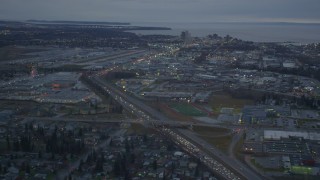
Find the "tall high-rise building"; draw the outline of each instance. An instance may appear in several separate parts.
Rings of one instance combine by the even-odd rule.
[[[182,31],[180,37],[182,41],[186,44],[189,44],[191,41],[192,40],[191,35],[189,32],[190,31]]]

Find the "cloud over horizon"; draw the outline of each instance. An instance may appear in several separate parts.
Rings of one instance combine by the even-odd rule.
[[[270,0],[266,1],[260,0],[171,0],[0,0],[1,4],[0,9],[0,19],[11,20],[26,20],[30,19],[45,20],[72,20],[95,21],[109,21],[132,22],[316,22],[320,23],[320,13],[319,9],[320,5],[320,0]]]

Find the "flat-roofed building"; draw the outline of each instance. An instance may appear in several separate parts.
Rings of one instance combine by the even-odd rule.
[[[265,130],[264,133],[264,139],[279,140],[283,138],[298,137],[300,137],[307,140],[314,140],[319,141],[320,139],[320,133],[312,132],[307,132],[289,131],[271,130]]]

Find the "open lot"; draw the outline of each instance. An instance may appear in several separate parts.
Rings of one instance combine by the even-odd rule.
[[[197,133],[199,137],[200,137],[207,142],[211,144],[222,151],[223,152],[228,152],[229,146],[232,140],[231,130],[224,128],[213,127],[199,126],[194,126],[193,129],[193,131]]]
[[[182,114],[171,108],[166,104],[162,103],[149,103],[147,104],[159,111],[163,113],[170,118],[177,121],[188,122],[196,122],[192,117]]]
[[[37,48],[29,48],[14,46],[6,46],[8,47],[4,47],[0,48],[0,61],[14,60],[17,59],[21,58],[25,58],[34,57],[30,55],[27,55],[27,53],[38,52],[43,51],[43,49]]]
[[[144,127],[142,124],[135,123],[131,123],[129,128],[127,130],[127,134],[137,134],[139,135],[152,134],[156,131],[153,130],[155,129],[149,128]]]
[[[224,107],[234,108],[236,113],[241,111],[241,107],[242,108],[246,105],[253,105],[254,103],[254,101],[249,99],[245,99],[235,98],[230,95],[230,94],[223,92],[217,92],[211,96],[209,100],[209,105],[214,109],[212,110],[216,113],[219,113],[221,108]]]
[[[232,136],[231,135],[228,135],[220,137],[215,137],[199,136],[203,139],[214,146],[219,149],[223,152],[228,152],[228,149],[230,144],[232,140]]]
[[[200,126],[194,126],[193,129],[193,131],[202,136],[208,136],[210,137],[215,136],[219,136],[228,134],[230,131],[230,130],[223,128],[212,127]]]

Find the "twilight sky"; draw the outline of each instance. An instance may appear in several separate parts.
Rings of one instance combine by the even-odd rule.
[[[109,21],[132,22],[227,22],[315,22],[320,23],[320,0],[0,0],[0,19],[5,20],[26,20],[30,19],[43,20],[71,20],[94,21]]]

